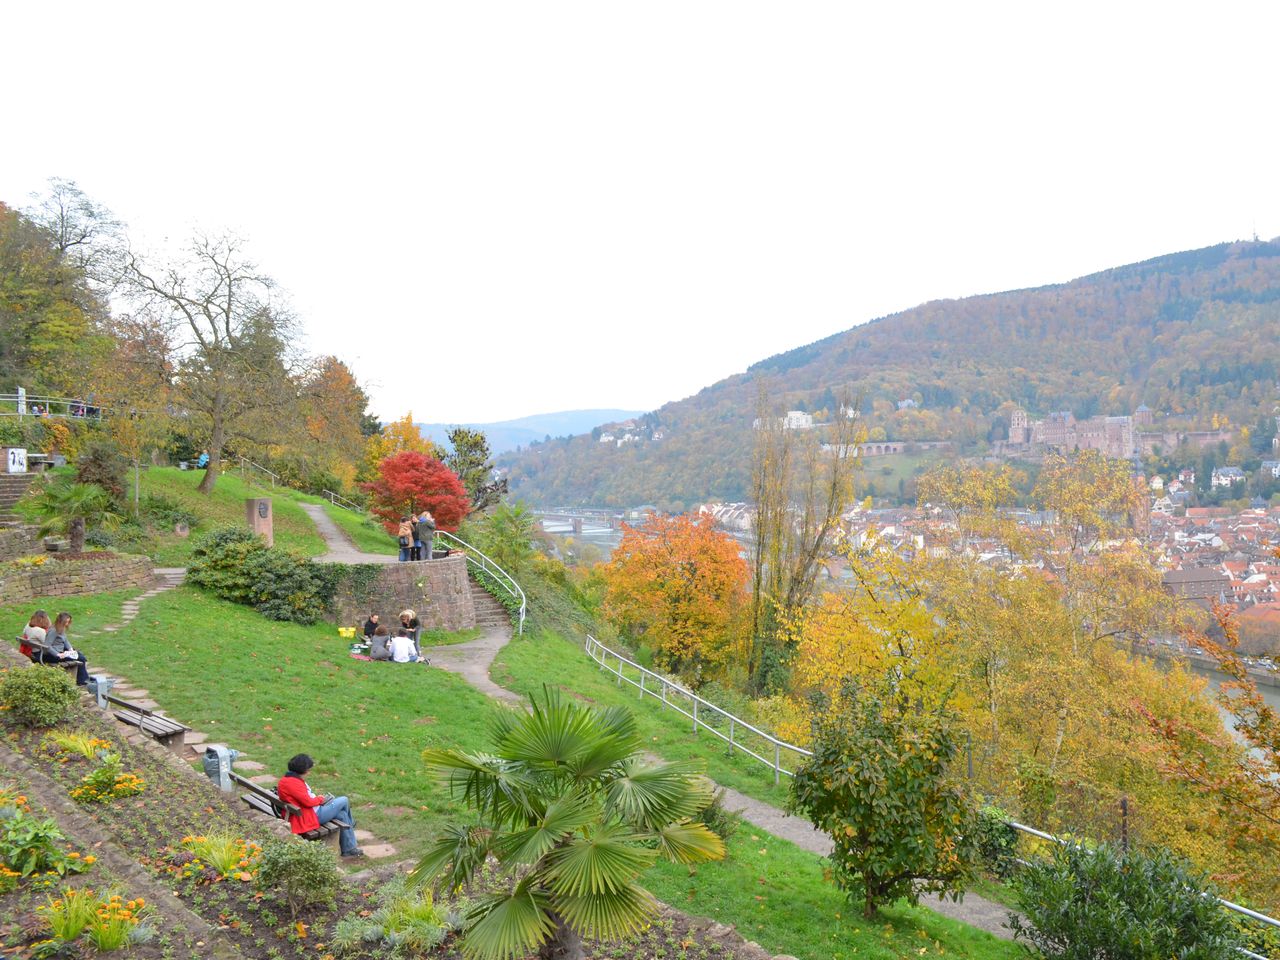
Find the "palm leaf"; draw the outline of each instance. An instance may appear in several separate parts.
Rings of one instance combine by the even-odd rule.
[[[596,729],[594,738],[585,744],[583,750],[565,762],[566,768],[580,783],[598,778],[606,772],[622,763],[640,748],[633,715],[625,708],[615,707],[595,714]]]
[[[427,767],[442,775],[454,796],[460,798],[491,823],[498,825],[523,823],[540,812],[534,798],[537,784],[519,768],[497,757],[484,754],[470,754],[455,750],[426,749],[422,755]]]
[[[636,833],[623,824],[616,823],[592,831],[588,837],[576,838],[550,854],[545,874],[547,883],[555,894],[565,896],[579,896],[587,894],[615,893],[623,889],[657,859],[657,851],[641,845],[648,837]]]
[[[685,821],[680,823],[670,823],[657,830],[659,849],[663,856],[674,862],[688,864],[723,859],[725,855],[725,846],[722,839],[702,823]]]
[[[596,740],[595,719],[593,712],[578,705],[562,701],[557,692],[544,687],[544,703],[531,698],[532,710],[507,730],[499,744],[498,754],[506,759],[540,768],[558,768],[582,753]]]
[[[555,932],[555,924],[549,915],[550,904],[546,895],[537,890],[529,877],[510,891],[486,895],[478,899],[468,914],[468,928],[460,946],[467,957],[480,957],[486,960],[515,960],[535,950]]]
[[[626,820],[639,826],[654,829],[673,821],[691,817],[710,803],[713,795],[711,783],[697,773],[698,766],[690,762],[670,762],[645,765],[638,759],[624,764],[621,775],[609,782],[606,789],[607,802]]]
[[[448,826],[428,848],[426,853],[410,873],[407,879],[410,885],[416,887],[439,879],[447,890],[453,890],[467,882],[481,869],[490,851],[489,831],[457,824]]]
[[[498,839],[493,845],[494,852],[502,861],[533,865],[567,835],[599,817],[600,811],[598,803],[585,795],[571,794],[555,800],[548,805],[542,817],[528,828],[512,832]]]
[[[658,903],[649,892],[635,884],[626,884],[616,891],[577,895],[553,895],[554,910],[573,928],[582,935],[604,939],[614,939],[640,932],[656,913]]]

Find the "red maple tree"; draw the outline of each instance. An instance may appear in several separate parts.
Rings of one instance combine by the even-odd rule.
[[[424,509],[430,511],[439,529],[453,532],[468,513],[470,504],[461,480],[439,460],[416,451],[403,451],[381,459],[378,468],[378,480],[360,485],[369,493],[372,512],[382,520],[385,529],[394,535],[401,518],[411,513],[418,514]]]

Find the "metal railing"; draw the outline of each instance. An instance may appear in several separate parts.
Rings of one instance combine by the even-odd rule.
[[[782,765],[783,752],[800,757],[811,757],[813,752],[776,738],[706,700],[672,680],[646,668],[619,654],[588,635],[585,644],[586,651],[602,668],[617,674],[619,686],[624,681],[639,689],[641,700],[647,694],[661,701],[663,705],[691,719],[694,734],[702,728],[728,743],[730,754],[738,750],[774,770],[775,784],[780,783],[781,775],[794,776],[794,772]],[[754,742],[760,749],[772,751],[772,758],[752,749],[751,736],[758,738]],[[626,667],[635,670],[636,679],[626,675]],[[727,733],[719,727],[727,723]]]
[[[79,419],[100,420],[104,414],[103,407],[78,398],[56,397],[11,393],[0,395],[0,416],[24,418],[54,417],[68,419]]]
[[[323,489],[322,494],[332,504],[363,515],[365,514],[364,508],[347,498],[327,489]]]
[[[458,537],[445,531],[437,530],[434,536],[447,544],[451,544],[464,551],[468,562],[491,577],[514,599],[519,601],[517,629],[518,635],[522,635],[527,609],[527,600],[524,592],[517,582],[500,566],[480,550]]]
[[[241,476],[242,480],[247,484],[254,482],[250,478],[252,475],[248,473],[246,468],[251,467],[262,473],[267,475],[270,479],[271,488],[274,488],[279,480],[279,475],[255,462],[245,457],[241,456],[239,457]]]

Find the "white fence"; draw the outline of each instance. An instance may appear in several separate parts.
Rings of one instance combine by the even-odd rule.
[[[776,738],[704,699],[681,685],[622,656],[588,635],[585,642],[586,651],[601,667],[615,673],[620,685],[625,682],[637,688],[641,699],[648,695],[691,720],[693,732],[704,730],[726,742],[731,755],[736,751],[750,756],[774,771],[775,784],[779,783],[782,775],[792,776],[796,759],[813,756],[809,750]],[[792,761],[792,770],[783,764],[783,756]]]

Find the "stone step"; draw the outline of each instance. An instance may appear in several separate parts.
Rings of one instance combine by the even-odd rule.
[[[370,859],[383,859],[395,855],[396,851],[395,847],[390,844],[385,843],[381,844],[373,844],[361,847],[366,857]]]

